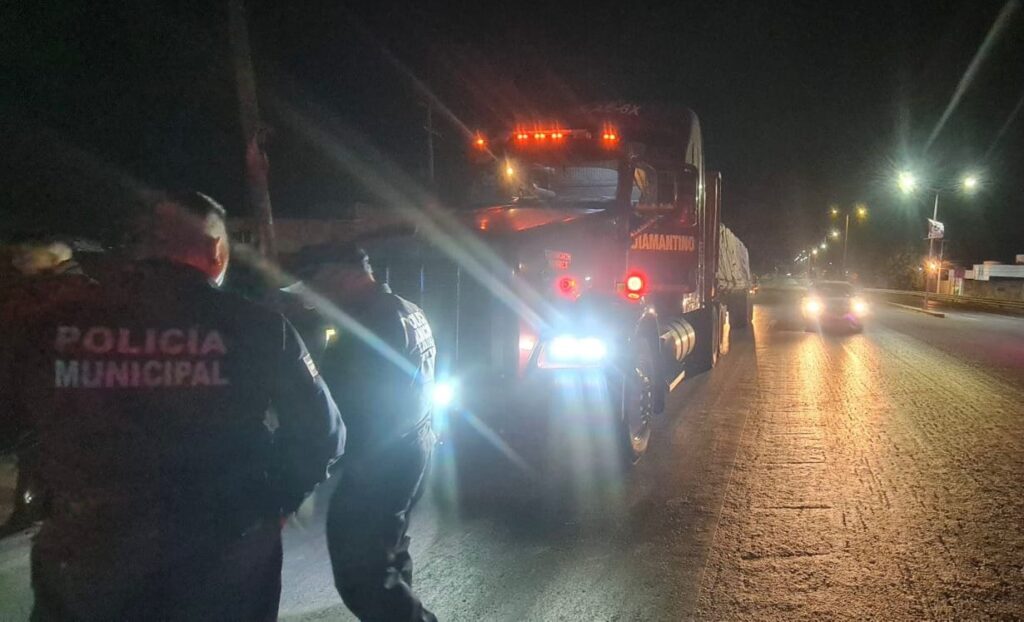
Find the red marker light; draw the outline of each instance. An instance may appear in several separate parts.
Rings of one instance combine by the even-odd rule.
[[[541,132],[539,132],[534,134],[534,138],[539,140],[544,139],[546,138],[546,134]]]
[[[603,145],[606,147],[611,147],[620,139],[616,129],[610,126],[605,126],[602,130],[601,136]]]
[[[573,299],[579,296],[577,280],[570,276],[563,276],[557,280],[557,290],[562,296]]]
[[[487,143],[486,139],[482,136],[478,135],[474,140],[474,144],[477,148],[482,149],[486,148]]]
[[[631,299],[638,299],[646,293],[647,286],[646,279],[643,275],[636,273],[627,276],[624,283],[626,296]]]

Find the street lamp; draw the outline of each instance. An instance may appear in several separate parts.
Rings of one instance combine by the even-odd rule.
[[[819,248],[822,250],[826,250],[827,248],[827,243],[823,242],[822,241]]]
[[[900,191],[905,194],[909,194],[915,191],[917,187],[917,180],[913,174],[908,171],[903,171],[898,174],[896,182]],[[961,190],[967,193],[973,193],[980,186],[980,177],[974,173],[967,173],[961,179],[958,185]],[[928,191],[934,193],[933,212],[932,221],[938,222],[939,193],[944,190],[949,190],[953,188],[947,183],[946,187],[927,187]],[[929,226],[929,266],[934,259],[934,243],[936,238],[932,236],[931,226]],[[941,281],[941,275],[936,268],[936,293],[938,293]],[[928,287],[925,286],[925,301],[927,302]],[[941,250],[939,261],[941,266]]]
[[[842,235],[843,243],[842,271],[844,276],[846,275],[846,262],[848,243],[851,210],[859,220],[864,220],[868,214],[868,209],[866,204],[862,203],[857,203],[850,209],[840,209],[837,205],[830,206],[829,212],[832,218],[836,218],[840,213],[844,213],[844,227]],[[839,240],[840,234],[838,229],[833,228],[830,232],[830,237],[835,240]],[[915,182],[913,176],[907,173],[908,187],[912,187]]]
[[[900,190],[905,194],[909,194],[915,190],[917,186],[917,180],[914,174],[908,171],[901,171],[898,175],[897,180],[897,184]]]

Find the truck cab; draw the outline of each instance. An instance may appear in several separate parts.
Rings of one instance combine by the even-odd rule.
[[[424,307],[438,342],[438,375],[457,388],[453,420],[469,417],[500,437],[514,438],[519,446],[550,445],[555,428],[572,437],[584,429],[600,438],[601,449],[632,465],[647,451],[652,418],[664,408],[666,396],[685,376],[712,368],[728,345],[728,315],[715,287],[718,263],[720,174],[705,169],[699,121],[692,111],[623,104],[592,105],[568,114],[517,119],[506,127],[474,133],[467,148],[473,172],[467,182],[467,202],[455,209],[426,209],[415,235],[379,240],[369,248],[377,270],[394,290]]]

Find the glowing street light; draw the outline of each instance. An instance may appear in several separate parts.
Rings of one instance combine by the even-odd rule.
[[[827,243],[823,242],[822,242],[819,247],[822,250],[826,250],[828,246]]]
[[[832,217],[836,217],[838,216],[840,211],[837,205],[832,205],[829,210]]]
[[[840,231],[836,229],[832,229],[830,232],[830,237],[833,239],[838,239],[840,236]]]
[[[818,254],[818,249],[816,248],[814,249],[812,249],[811,253],[813,256],[817,256]]]
[[[855,207],[857,217],[862,219],[867,217],[868,211],[867,206],[863,204],[857,204]]]
[[[957,188],[967,194],[972,194],[981,186],[981,179],[976,173],[968,172],[954,185],[951,180],[947,180],[944,185],[931,185],[926,189],[934,195],[933,210],[931,220],[938,223],[938,210],[940,194]],[[918,181],[910,171],[901,171],[897,177],[897,185],[902,194],[909,194],[917,189]],[[929,226],[929,262],[933,261],[935,254],[934,249],[935,239],[943,237],[941,232],[936,237],[931,234],[931,226]],[[937,274],[936,279],[936,293],[939,290],[941,279]],[[925,293],[925,302],[927,302],[929,289],[926,282]],[[938,267],[931,271],[938,273]],[[941,261],[941,247],[940,249],[940,263]]]
[[[897,184],[901,192],[908,194],[914,191],[917,187],[917,179],[910,171],[903,171],[898,174],[897,180]]]

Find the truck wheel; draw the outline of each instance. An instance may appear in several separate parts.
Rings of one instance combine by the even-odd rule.
[[[733,294],[730,298],[727,307],[729,312],[730,324],[733,328],[743,329],[749,326],[751,322],[752,310],[752,300],[747,292]]]
[[[622,376],[620,399],[620,435],[623,456],[627,464],[635,464],[647,450],[651,434],[651,428],[654,411],[655,365],[650,343],[638,335],[632,343],[630,359],[626,361]]]
[[[696,330],[697,343],[694,351],[687,363],[687,369],[695,373],[701,373],[713,369],[717,364],[720,351],[721,331],[721,313],[718,304],[713,304],[697,312],[692,322]]]

